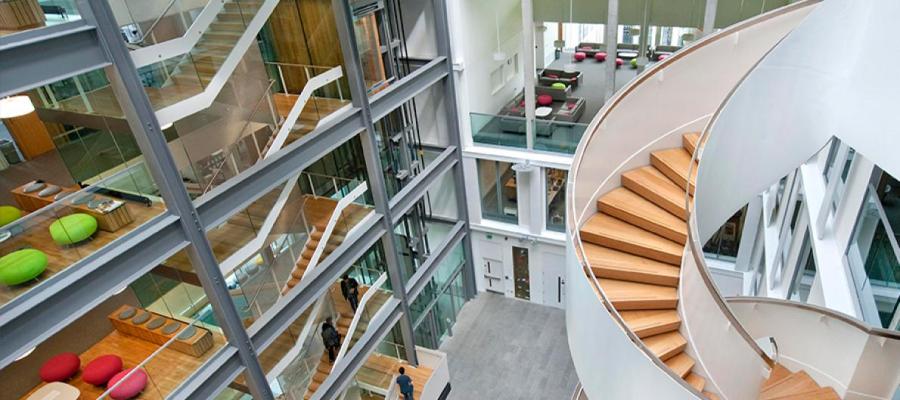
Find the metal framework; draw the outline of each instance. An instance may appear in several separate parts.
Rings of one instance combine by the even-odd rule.
[[[387,303],[379,319],[371,322],[367,331],[318,390],[314,398],[333,398],[343,391],[367,357],[395,324],[399,324],[409,363],[416,364],[415,344],[409,306],[453,247],[463,242],[468,267],[463,269],[467,298],[475,295],[475,285],[461,162],[459,123],[456,106],[446,0],[433,0],[438,56],[369,99],[353,30],[352,10],[347,0],[332,0],[353,100],[353,105],[311,133],[192,202],[185,187],[121,35],[107,0],[78,0],[82,20],[0,38],[0,95],[9,95],[105,66],[113,89],[167,208],[166,212],[62,271],[0,308],[0,369],[13,361],[24,351],[42,342],[180,250],[186,250],[228,342],[168,397],[180,399],[210,399],[242,373],[254,399],[274,398],[257,357],[337,280],[348,267],[381,240],[395,297]],[[206,233],[280,185],[338,146],[357,137],[361,140],[376,211],[357,226],[354,236],[331,253],[310,276],[267,311],[249,329],[245,329],[229,293]],[[392,198],[388,195],[379,155],[375,122],[435,85],[443,85],[451,145]],[[445,241],[436,248],[413,276],[403,277],[394,231],[395,224],[426,195],[427,189],[447,174],[454,174],[459,219]],[[29,312],[40,308],[41,318],[28,318]]]

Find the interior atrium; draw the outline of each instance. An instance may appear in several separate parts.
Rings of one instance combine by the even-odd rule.
[[[900,15],[900,2],[860,0],[0,0],[0,399],[269,399],[302,400],[572,399],[900,400],[900,182],[899,79],[892,24]]]

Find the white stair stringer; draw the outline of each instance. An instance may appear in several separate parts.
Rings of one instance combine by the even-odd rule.
[[[597,276],[594,268],[611,267],[593,264],[582,242],[582,232],[598,211],[598,200],[621,186],[623,173],[650,163],[651,153],[682,146],[679,127],[692,126],[707,119],[723,106],[734,89],[765,55],[798,25],[817,5],[818,1],[802,1],[750,19],[703,38],[663,61],[652,65],[609,100],[592,122],[578,146],[569,175],[567,203],[568,217],[566,319],[568,342],[577,374],[588,398],[719,399],[751,400],[759,396],[761,384],[768,376],[770,359],[758,352],[756,343],[747,340],[743,329],[727,308],[708,296],[716,294],[695,275],[687,277],[681,266],[677,296],[677,311],[682,322],[669,337],[683,336],[684,357],[670,355],[675,351],[653,353],[667,345],[664,338],[647,343],[631,329],[621,313],[629,312],[633,323],[635,312],[670,309],[669,298],[637,297],[646,290],[647,284],[608,285],[609,277]],[[632,226],[626,236],[596,236],[584,242],[602,240],[627,246],[628,235],[639,235],[640,228]],[[702,302],[704,312],[716,315],[707,319],[687,303]],[[648,107],[661,111],[648,118],[646,114]],[[674,361],[691,358],[697,362],[688,364]],[[684,252],[677,252],[676,258],[684,262]],[[671,259],[672,250],[660,256]]]
[[[241,36],[232,48],[222,65],[218,69],[209,83],[202,92],[156,111],[157,118],[162,126],[172,123],[211,106],[233,72],[244,56],[251,45],[255,43],[256,36],[267,20],[280,0],[265,0],[247,26]],[[175,56],[180,53],[170,55]]]
[[[204,33],[208,30],[210,25],[216,18],[224,7],[227,0],[210,0],[200,13],[194,20],[183,36],[152,45],[135,49],[130,51],[131,56],[137,68],[142,67],[183,54],[187,53],[195,47]]]

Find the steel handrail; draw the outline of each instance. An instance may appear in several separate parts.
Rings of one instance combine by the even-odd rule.
[[[882,337],[893,340],[900,340],[900,331],[893,331],[885,328],[875,327],[857,319],[831,309],[811,304],[775,298],[766,297],[744,296],[733,296],[725,299],[730,303],[763,303],[800,309],[821,314],[829,318],[835,319],[852,326],[861,331],[872,336]],[[900,304],[900,298],[897,303]]]
[[[576,183],[581,161],[584,157],[584,151],[594,138],[597,130],[611,112],[633,91],[668,66],[699,49],[748,27],[820,2],[822,0],[804,0],[748,19],[714,34],[703,37],[689,46],[647,69],[618,92],[601,109],[598,116],[590,124],[587,131],[592,133],[580,142],[573,159],[571,183]],[[699,398],[707,397],[688,384],[664,364],[643,342],[627,325],[606,294],[590,266],[587,255],[582,244],[577,216],[583,215],[594,202],[588,202],[579,213],[573,200],[567,214],[570,224],[570,234],[583,271],[591,282],[603,305],[623,333],[660,369],[686,390]],[[768,358],[751,338],[748,343],[757,349],[764,360]],[[574,199],[574,185],[569,185],[567,198]],[[734,317],[729,311],[725,313]]]
[[[171,8],[178,0],[171,0],[162,12],[136,42],[131,42],[134,44],[142,43],[146,40],[148,35],[150,35],[161,20],[168,12]]]

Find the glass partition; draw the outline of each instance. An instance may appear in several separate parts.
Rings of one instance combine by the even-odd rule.
[[[476,113],[470,113],[473,139],[475,143],[522,148],[526,148],[526,120],[524,116],[524,104],[511,105],[508,111],[512,112],[507,115],[492,115]]]
[[[546,229],[558,232],[565,232],[565,210],[566,182],[568,171],[550,168],[545,168],[547,200]]]
[[[587,124],[570,122],[558,119],[575,112],[582,99],[577,99],[572,102],[564,104],[562,109],[556,112],[557,116],[550,120],[538,118],[535,122],[535,128],[534,149],[538,150],[561,153],[574,154],[576,148],[587,128]]]
[[[126,0],[118,3],[122,6],[112,8],[123,36],[128,44],[142,47],[156,44],[183,36],[187,32],[194,20],[208,3],[188,0],[171,0],[157,1],[135,0]]]
[[[518,223],[517,190],[516,172],[512,168],[512,163],[482,159],[477,159],[478,178],[481,198],[482,218],[515,224]]]

